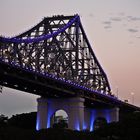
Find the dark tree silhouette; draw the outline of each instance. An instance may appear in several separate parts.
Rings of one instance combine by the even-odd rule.
[[[35,129],[36,127],[36,112],[32,112],[30,113],[26,113],[14,115],[8,120],[8,123],[9,125],[21,128],[30,129]]]
[[[6,126],[8,121],[8,117],[2,114],[0,116],[0,127]]]

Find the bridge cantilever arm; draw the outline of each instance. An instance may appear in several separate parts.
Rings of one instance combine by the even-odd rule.
[[[107,76],[102,67],[97,59],[97,58],[94,52],[93,51],[88,39],[85,32],[81,22],[79,22],[79,25],[84,36],[88,45],[91,52],[94,58],[94,59],[98,65],[104,75],[107,82],[107,85],[110,93],[111,89],[111,88],[109,84]]]
[[[76,15],[75,17],[68,22],[65,26],[60,29],[59,29],[56,31],[50,34],[43,35],[32,39],[30,38],[24,39],[16,38],[12,38],[0,37],[0,41],[2,42],[17,43],[32,43],[36,42],[36,43],[41,41],[44,40],[49,39],[53,37],[58,35],[60,33],[64,31],[68,28],[75,22],[78,17],[79,19],[79,15]]]

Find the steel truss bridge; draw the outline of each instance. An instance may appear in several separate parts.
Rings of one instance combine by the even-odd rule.
[[[123,102],[118,99],[112,95],[110,86],[106,75],[102,67],[97,59],[89,42],[87,36],[81,23],[79,15],[69,16],[65,16],[61,15],[61,16],[46,17],[39,23],[35,26],[29,30],[17,36],[9,38],[1,36],[0,39],[0,84],[4,86],[28,92],[45,97],[59,98],[66,97],[80,96],[86,99],[85,105],[92,106],[92,104],[99,106],[105,105],[114,106],[121,106],[125,108],[137,109],[137,107]]]

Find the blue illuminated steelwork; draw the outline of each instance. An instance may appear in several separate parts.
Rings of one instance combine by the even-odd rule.
[[[101,96],[111,98],[109,99],[114,100],[118,102],[123,102],[114,96],[111,96],[108,94],[103,93],[105,94],[102,93],[102,92],[88,88],[82,85],[80,85],[71,81],[63,79],[64,78],[60,78],[55,75],[47,73],[48,72],[43,73],[43,74],[37,71],[35,71],[26,67],[24,68],[23,66],[22,69],[23,69],[28,72],[31,72],[38,75],[45,77],[51,78],[51,79],[66,83],[68,83],[70,85],[74,86],[76,88],[80,89],[90,92],[92,92],[93,94],[97,93],[95,94],[100,94]],[[21,67],[15,63],[14,62],[9,64],[8,62],[4,62],[4,63],[8,63],[6,64],[11,65],[16,68],[20,68],[21,69]],[[1,58],[0,57],[0,61],[3,61],[1,62],[5,61]]]
[[[40,43],[41,41],[48,40],[51,38],[53,39],[58,36],[63,37],[63,34],[67,34],[65,38],[68,36],[68,32],[66,32],[66,28],[69,32],[69,29],[73,29],[78,31],[82,30],[81,31],[79,35],[77,31],[75,35],[77,37],[74,39],[69,35],[68,39],[66,40],[70,40],[71,44],[78,49],[78,46],[81,41],[78,38],[78,36],[81,36],[87,45],[85,49],[88,48],[92,56],[91,59],[95,60],[90,62],[92,62],[96,64],[89,66],[93,68],[92,70],[91,69],[87,70],[87,68],[85,68],[85,72],[83,70],[83,73],[85,73],[92,71],[94,72],[89,73],[89,75],[85,76],[83,81],[79,77],[79,81],[77,82],[73,79],[77,77],[73,77],[72,81],[71,79],[65,79],[68,77],[61,77],[56,74],[49,73],[49,71],[45,71],[46,68],[42,71],[38,69],[34,68],[36,67],[40,67],[40,65],[33,67],[30,66],[25,64],[21,65],[23,63],[21,60],[20,64],[15,61],[14,59],[10,60],[6,57],[6,59],[3,54],[7,53],[6,49],[1,55],[0,53],[0,61],[6,63],[11,66],[17,68],[22,69],[28,72],[32,72],[33,74],[41,76],[45,78],[49,78],[60,82],[84,91],[88,92],[92,94],[98,94],[103,97],[106,97],[114,101],[120,102],[119,101],[116,97],[112,96],[109,94],[110,90],[110,88],[106,75],[96,57],[89,42],[85,32],[82,25],[80,21],[80,17],[78,15],[74,15],[76,16],[71,17],[69,21],[67,23],[62,26],[59,25],[57,26],[61,28],[57,28],[57,30],[53,30],[53,31],[45,34],[38,36],[34,36],[32,39],[30,36],[31,34],[27,36],[24,39],[24,33],[22,37],[18,37],[10,38],[0,37],[0,42],[3,44],[0,46],[3,52],[3,48],[8,49],[10,49],[15,45],[14,49],[18,47],[14,44],[15,43],[21,47],[21,52],[26,46],[22,46],[22,42],[25,45],[30,45],[26,47],[33,46],[29,49],[33,50],[36,46],[32,44],[35,43]],[[95,80],[99,79],[98,81],[98,85],[102,89],[92,88],[94,87],[85,86],[88,81],[84,81],[86,79],[90,77],[89,81],[91,82],[91,80]],[[56,43],[57,47],[60,47],[59,43],[63,43],[67,42],[58,41],[58,44],[56,42],[52,42],[52,44]],[[85,60],[86,55],[81,57],[85,58],[83,60],[79,60],[79,62],[76,62],[78,67],[78,63]],[[19,54],[15,54],[20,50],[13,50],[15,56],[16,55],[21,55]],[[89,76],[94,75],[95,71],[97,68],[98,70],[95,75],[96,78]],[[71,65],[70,67],[72,72],[75,73],[75,68],[73,69]],[[80,53],[82,47],[84,51],[84,48],[81,44],[80,48],[81,47],[79,51]],[[8,47],[11,42],[13,43],[9,48]],[[78,68],[77,69],[77,74],[80,72]],[[35,50],[35,52],[30,52],[37,55]],[[26,55],[23,59],[27,59]],[[34,58],[33,61],[36,61],[36,58]],[[42,64],[42,59],[41,62],[37,62]],[[102,87],[103,86],[104,90],[103,92]],[[67,48],[68,47],[64,48],[66,50]],[[87,59],[86,61],[90,58],[86,58]],[[56,26],[55,24],[52,26]],[[40,49],[44,49],[43,47]],[[74,56],[77,57],[78,55]],[[63,65],[65,62],[64,60]],[[95,85],[97,82],[96,80]],[[77,44],[77,46],[74,45]],[[9,53],[11,53],[11,52],[7,52]],[[64,54],[64,53],[65,52],[61,53]],[[104,81],[101,80],[104,79]],[[47,29],[50,30],[52,29]],[[61,50],[63,49],[62,47]],[[50,55],[49,53],[48,56]],[[71,60],[66,60],[69,61]],[[85,64],[86,65],[87,61]],[[100,75],[99,77],[97,76]],[[86,82],[85,83],[81,83]],[[102,82],[102,86],[101,85]]]
[[[8,38],[2,37],[1,36],[0,41],[4,42],[15,43],[35,43],[39,42],[43,40],[46,40],[58,35],[59,33],[63,32],[72,25],[75,21],[75,20],[79,18],[79,17],[77,14],[73,19],[68,22],[65,26],[55,32],[54,32],[50,34],[43,35],[32,39],[32,38],[23,39],[15,38]]]

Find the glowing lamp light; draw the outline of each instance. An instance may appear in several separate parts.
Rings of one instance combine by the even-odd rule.
[[[107,121],[107,123],[110,123],[110,111],[109,110],[105,110],[105,117]]]
[[[39,130],[40,120],[39,122],[40,118],[38,113],[37,115],[37,119],[36,124],[36,128],[37,132]]]
[[[94,130],[94,126],[95,114],[95,110],[91,112],[90,125],[90,131],[93,131]]]
[[[37,119],[36,128],[37,132],[39,129],[39,121]]]
[[[78,121],[75,128],[77,131],[80,131],[80,126]]]
[[[51,117],[52,113],[51,110],[48,110],[47,123],[47,128],[50,128],[51,126]]]
[[[84,121],[83,126],[83,130],[86,130],[87,128],[86,124],[85,123]]]

